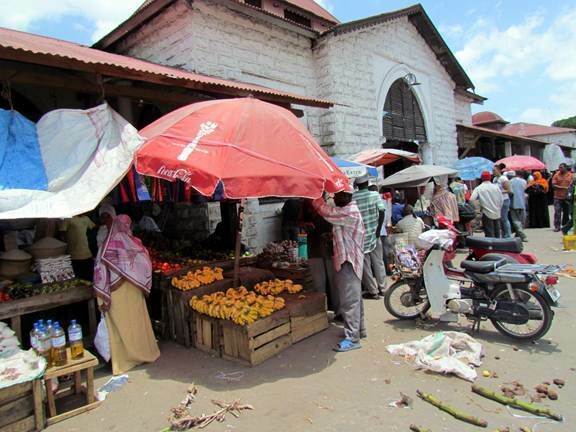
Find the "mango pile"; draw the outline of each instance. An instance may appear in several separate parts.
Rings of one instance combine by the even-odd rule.
[[[287,292],[293,294],[300,292],[303,288],[303,286],[298,284],[294,284],[292,280],[288,279],[284,280],[274,279],[276,280],[271,280],[262,282],[255,285],[254,289],[258,294],[265,295],[278,295],[286,291]]]
[[[198,288],[204,285],[210,284],[216,281],[223,280],[223,269],[218,267],[213,268],[207,267],[202,267],[204,268],[188,272],[184,275],[179,277],[174,277],[171,279],[171,283],[174,287],[184,291],[186,291]]]
[[[225,292],[216,292],[210,295],[205,295],[200,298],[195,295],[190,302],[190,306],[196,311],[214,318],[229,320],[241,326],[254,323],[258,319],[266,317],[279,310],[283,309],[285,305],[284,299],[279,297],[259,295],[252,291],[248,291],[245,287],[242,286],[237,289],[231,288]]]

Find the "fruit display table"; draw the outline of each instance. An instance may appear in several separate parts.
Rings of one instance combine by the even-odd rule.
[[[177,324],[182,322],[182,318],[188,319],[184,313],[181,313],[183,301],[190,300],[191,295],[185,295],[183,296],[172,287],[171,283],[172,277],[179,277],[189,272],[206,267],[214,268],[218,267],[227,272],[233,269],[234,264],[233,260],[218,261],[204,262],[200,264],[193,264],[173,270],[164,271],[160,270],[155,270],[153,276],[152,289],[148,301],[149,313],[154,326],[158,330],[157,335],[166,340],[172,340],[186,346],[190,346],[190,342],[181,330],[185,328],[185,324]],[[256,259],[253,257],[244,257],[240,259],[241,268],[255,263]],[[198,291],[194,295],[202,295],[206,292]],[[213,289],[208,289],[208,292],[213,292]],[[224,289],[228,288],[232,285],[227,285]]]
[[[89,327],[90,334],[93,338],[96,332],[97,322],[97,315],[96,302],[93,293],[92,285],[82,284],[65,290],[44,294],[36,295],[26,298],[8,301],[0,303],[0,320],[6,319],[10,319],[10,327],[13,329],[21,343],[23,342],[22,336],[21,317],[24,315],[45,311],[59,307],[72,304],[86,302],[88,307]],[[69,283],[69,281],[60,283]]]
[[[196,348],[222,358],[249,366],[255,366],[280,353],[286,349],[308,337],[325,330],[328,326],[328,319],[326,307],[326,296],[322,293],[304,291],[296,294],[283,293],[279,295],[285,300],[285,307],[264,318],[259,319],[252,323],[245,325],[239,325],[227,320],[219,319],[192,310],[190,314],[190,327],[193,332],[192,339]]]

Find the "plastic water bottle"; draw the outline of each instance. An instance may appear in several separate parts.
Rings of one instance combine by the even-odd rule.
[[[39,330],[39,324],[38,322],[33,324],[33,328],[30,332],[30,345],[36,352],[40,351],[38,350],[39,342],[38,336]]]
[[[71,355],[72,360],[78,359],[82,358],[84,354],[83,339],[82,329],[80,325],[75,320],[71,320],[71,324],[68,328],[68,336]]]
[[[49,334],[51,336],[53,332],[53,324],[52,320],[46,320],[46,324],[45,327]]]
[[[38,339],[38,354],[45,358],[47,363],[47,367],[51,366],[51,350],[52,346],[51,342],[51,338],[48,332],[44,326],[39,326]]]
[[[66,344],[66,337],[64,331],[60,326],[59,322],[55,322],[53,328],[51,342],[52,346],[51,353],[52,364],[55,366],[63,366],[67,363]]]

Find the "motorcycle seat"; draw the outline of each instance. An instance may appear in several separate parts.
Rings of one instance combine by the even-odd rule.
[[[465,260],[460,263],[461,268],[468,271],[472,273],[487,274],[495,271],[499,267],[507,263],[504,260],[500,261],[479,261]]]
[[[519,253],[523,251],[523,246],[521,238],[491,238],[470,236],[466,238],[465,245],[468,247],[497,251],[512,252]]]
[[[492,285],[497,284],[501,284],[512,283],[510,284],[527,283],[531,281],[530,276],[524,274],[516,273],[491,272],[487,273],[476,273],[467,271],[463,274],[476,283]]]

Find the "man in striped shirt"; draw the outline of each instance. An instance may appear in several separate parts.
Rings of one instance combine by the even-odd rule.
[[[364,268],[362,280],[363,288],[367,291],[364,297],[370,299],[378,299],[383,296],[386,288],[386,278],[383,257],[382,245],[380,241],[380,234],[384,218],[384,202],[378,193],[369,190],[369,177],[367,174],[355,180],[358,190],[354,195],[354,199],[360,211],[366,232],[364,243]]]
[[[319,215],[324,218],[333,225],[333,260],[335,271],[334,279],[340,302],[340,311],[344,324],[344,339],[336,346],[335,351],[344,352],[360,348],[360,339],[366,337],[366,331],[364,323],[364,314],[361,283],[364,261],[364,238],[365,232],[361,214],[357,206],[352,200],[352,189],[335,194],[334,199],[335,207],[330,206],[321,198],[314,200],[312,204]]]

